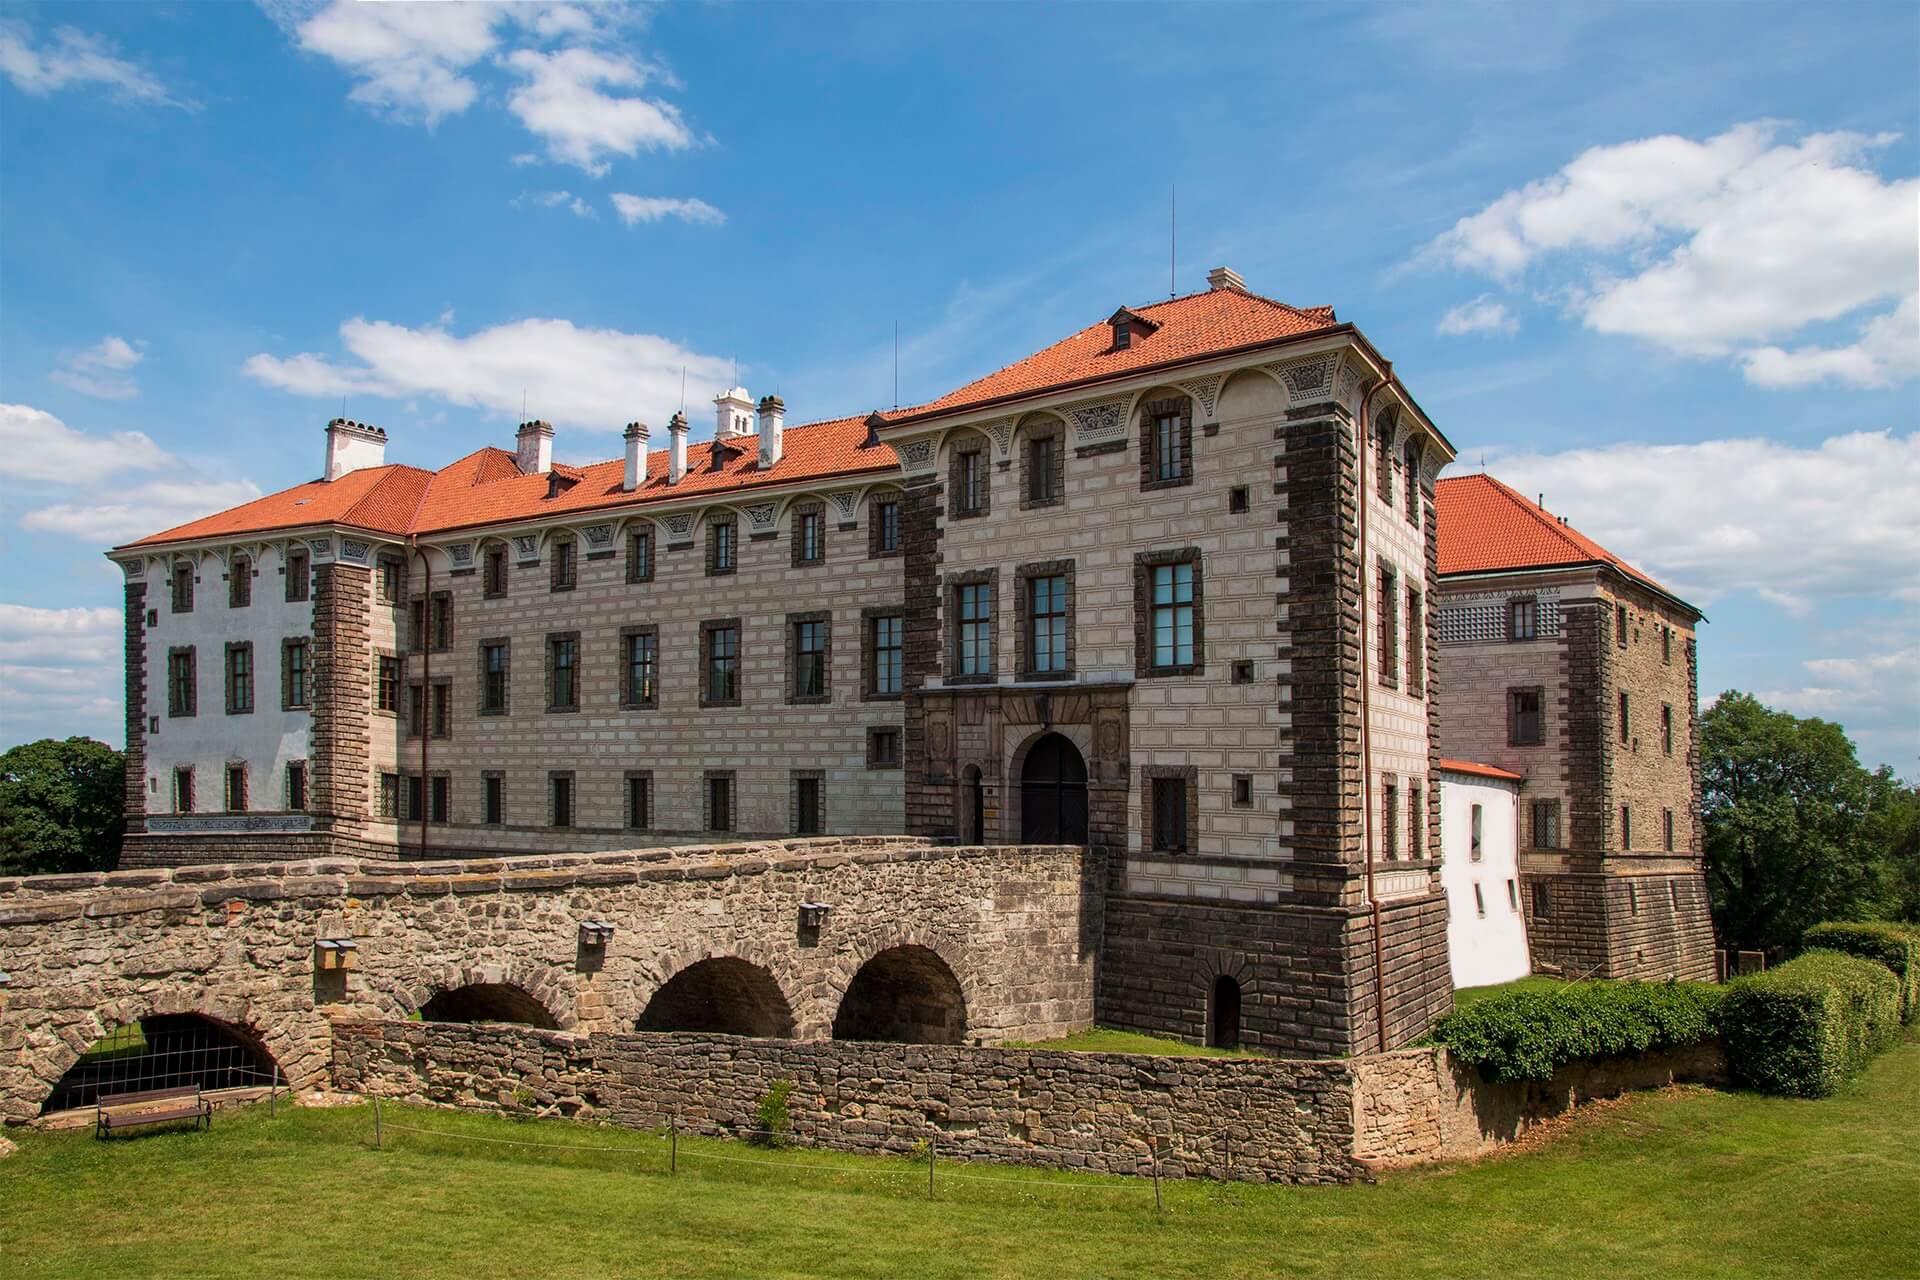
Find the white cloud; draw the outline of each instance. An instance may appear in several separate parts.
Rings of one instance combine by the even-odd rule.
[[[293,25],[292,33],[300,48],[332,59],[360,80],[349,95],[352,100],[389,112],[397,118],[431,125],[467,109],[479,97],[479,87],[463,72],[493,51],[497,44],[496,25],[506,16],[507,6],[451,0],[440,3],[359,3],[354,0],[338,0]]]
[[[342,346],[359,363],[348,363],[310,352],[283,358],[261,353],[247,360],[244,371],[255,380],[299,394],[320,397],[357,393],[389,398],[433,396],[454,404],[518,416],[524,403],[533,415],[591,430],[610,430],[636,418],[662,423],[679,404],[683,368],[690,388],[725,386],[733,367],[725,358],[697,353],[661,336],[577,327],[566,320],[535,318],[503,324],[462,337],[439,325],[416,328],[356,317],[341,325]]]
[[[565,190],[525,193],[510,202],[517,207],[530,206],[548,208],[564,207],[576,216],[588,219],[598,219],[598,211],[583,198]],[[443,316],[442,324],[449,322],[451,316]]]
[[[1804,716],[1816,716],[1844,723],[1868,760],[1882,759],[1909,775],[1920,750],[1920,644],[1884,647],[1855,656],[1815,658],[1800,664],[1806,682],[1758,690],[1754,695],[1766,704]]]
[[[1912,307],[1920,261],[1914,230],[1920,178],[1886,180],[1866,165],[1870,155],[1895,141],[1894,135],[1815,134],[1783,142],[1779,125],[1763,122],[1742,125],[1702,142],[1669,135],[1589,149],[1558,173],[1507,193],[1426,245],[1419,260],[1489,276],[1514,289],[1526,275],[1566,271],[1550,288],[1594,331],[1639,338],[1681,355],[1735,358],[1755,385],[1775,387],[1830,381],[1856,386],[1891,386],[1920,374],[1920,349]],[[1785,349],[1780,344],[1812,327],[1850,323],[1858,336],[1844,346]]]
[[[698,224],[723,225],[727,217],[722,211],[702,200],[693,198],[642,197],[624,193],[611,193],[610,199],[622,221],[629,227],[642,222],[653,223],[671,217]]]
[[[0,723],[7,735],[1,746],[42,736],[66,737],[80,732],[120,742],[119,722],[122,712],[123,617],[120,608],[87,607],[43,608],[0,602]]]
[[[69,357],[62,368],[53,371],[48,375],[52,380],[89,396],[107,399],[127,399],[138,395],[138,385],[128,372],[144,358],[144,354],[119,336],[108,336],[93,347]]]
[[[1482,332],[1515,333],[1519,327],[1519,322],[1502,303],[1493,299],[1490,294],[1483,294],[1478,297],[1448,310],[1438,323],[1437,333],[1453,336]]]
[[[144,433],[132,431],[100,436],[72,429],[54,415],[22,404],[0,404],[0,478],[61,484],[87,482],[113,474],[161,469],[176,461]]]
[[[124,622],[120,610],[108,608],[71,608],[49,609],[0,602],[0,664],[56,664],[105,661],[117,658],[122,651]]]
[[[1703,606],[1726,593],[1747,590],[1802,615],[1817,601],[1842,596],[1897,596],[1920,604],[1920,501],[1920,434],[1882,431],[1836,435],[1809,449],[1763,439],[1730,439],[1678,445],[1629,445],[1546,454],[1486,450],[1489,471],[1527,495],[1545,492],[1548,508],[1569,517],[1573,526]]]
[[[129,487],[114,487],[108,500],[78,500],[56,503],[27,512],[18,520],[23,529],[64,535],[104,546],[122,544],[252,500],[263,495],[259,487],[248,480],[218,480],[190,470],[177,479],[151,481]]]
[[[576,46],[549,53],[520,48],[505,57],[502,64],[524,81],[508,96],[508,107],[527,129],[544,140],[551,160],[577,166],[595,177],[605,175],[612,155],[633,156],[641,150],[678,150],[691,146],[695,139],[674,105],[635,93],[621,97],[603,90],[638,90],[657,77],[656,72],[626,56]]]
[[[115,55],[111,43],[68,26],[55,29],[49,42],[35,47],[31,31],[16,23],[0,23],[0,71],[21,91],[40,98],[72,86],[103,85],[121,99],[197,111],[198,103],[175,96],[150,72]]]

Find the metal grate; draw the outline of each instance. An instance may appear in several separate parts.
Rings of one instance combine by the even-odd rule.
[[[43,1113],[93,1106],[100,1095],[197,1085],[204,1091],[270,1084],[278,1079],[276,1065],[265,1051],[238,1034],[198,1015],[160,1015],[117,1027],[89,1048],[57,1084],[43,1108]]]

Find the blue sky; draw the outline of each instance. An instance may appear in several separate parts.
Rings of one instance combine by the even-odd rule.
[[[6,4],[0,22],[0,740],[82,731],[119,742],[118,575],[103,547],[318,472],[324,420],[341,411],[388,428],[390,459],[434,466],[485,442],[508,444],[522,410],[556,422],[560,458],[613,457],[625,420],[664,421],[680,397],[701,408],[734,369],[755,394],[778,388],[796,422],[892,404],[895,324],[903,403],[927,398],[1168,287],[1168,188],[1178,185],[1180,290],[1227,263],[1257,291],[1300,304],[1331,303],[1369,334],[1472,466],[1486,465],[1706,607],[1701,693],[1736,687],[1848,724],[1869,760],[1920,776],[1920,322],[1915,316],[1920,228],[1920,11],[1910,5],[1794,6],[1270,6],[350,5]]]

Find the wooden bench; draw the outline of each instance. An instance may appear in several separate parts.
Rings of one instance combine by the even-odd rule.
[[[212,1104],[203,1095],[198,1084],[173,1088],[99,1095],[96,1100],[96,1138],[107,1138],[115,1131],[138,1126],[189,1120],[211,1129]]]

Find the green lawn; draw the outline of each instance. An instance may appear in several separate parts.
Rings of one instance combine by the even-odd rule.
[[[350,1277],[874,1277],[1373,1277],[1887,1277],[1920,1272],[1920,1043],[1908,1040],[1837,1097],[1815,1102],[1689,1089],[1644,1096],[1582,1115],[1556,1140],[1525,1154],[1390,1176],[1373,1187],[1295,1188],[1168,1183],[1165,1213],[1156,1214],[1149,1184],[980,1166],[940,1165],[936,1201],[926,1199],[925,1165],[804,1151],[774,1155],[719,1141],[683,1141],[679,1176],[668,1176],[661,1138],[559,1122],[522,1123],[422,1109],[386,1108],[386,1150],[372,1150],[370,1108],[222,1112],[212,1133],[159,1132],[102,1145],[84,1133],[14,1132],[21,1151],[0,1164],[0,1272],[12,1280],[63,1276]],[[617,1148],[573,1153],[401,1133],[402,1123],[487,1138]]]
[[[1061,1038],[1038,1042],[1013,1042],[1007,1047],[1069,1050],[1073,1051],[1183,1056],[1241,1057],[1261,1056],[1249,1051],[1239,1051],[1196,1045],[1172,1038],[1100,1027],[1096,1027]]]

